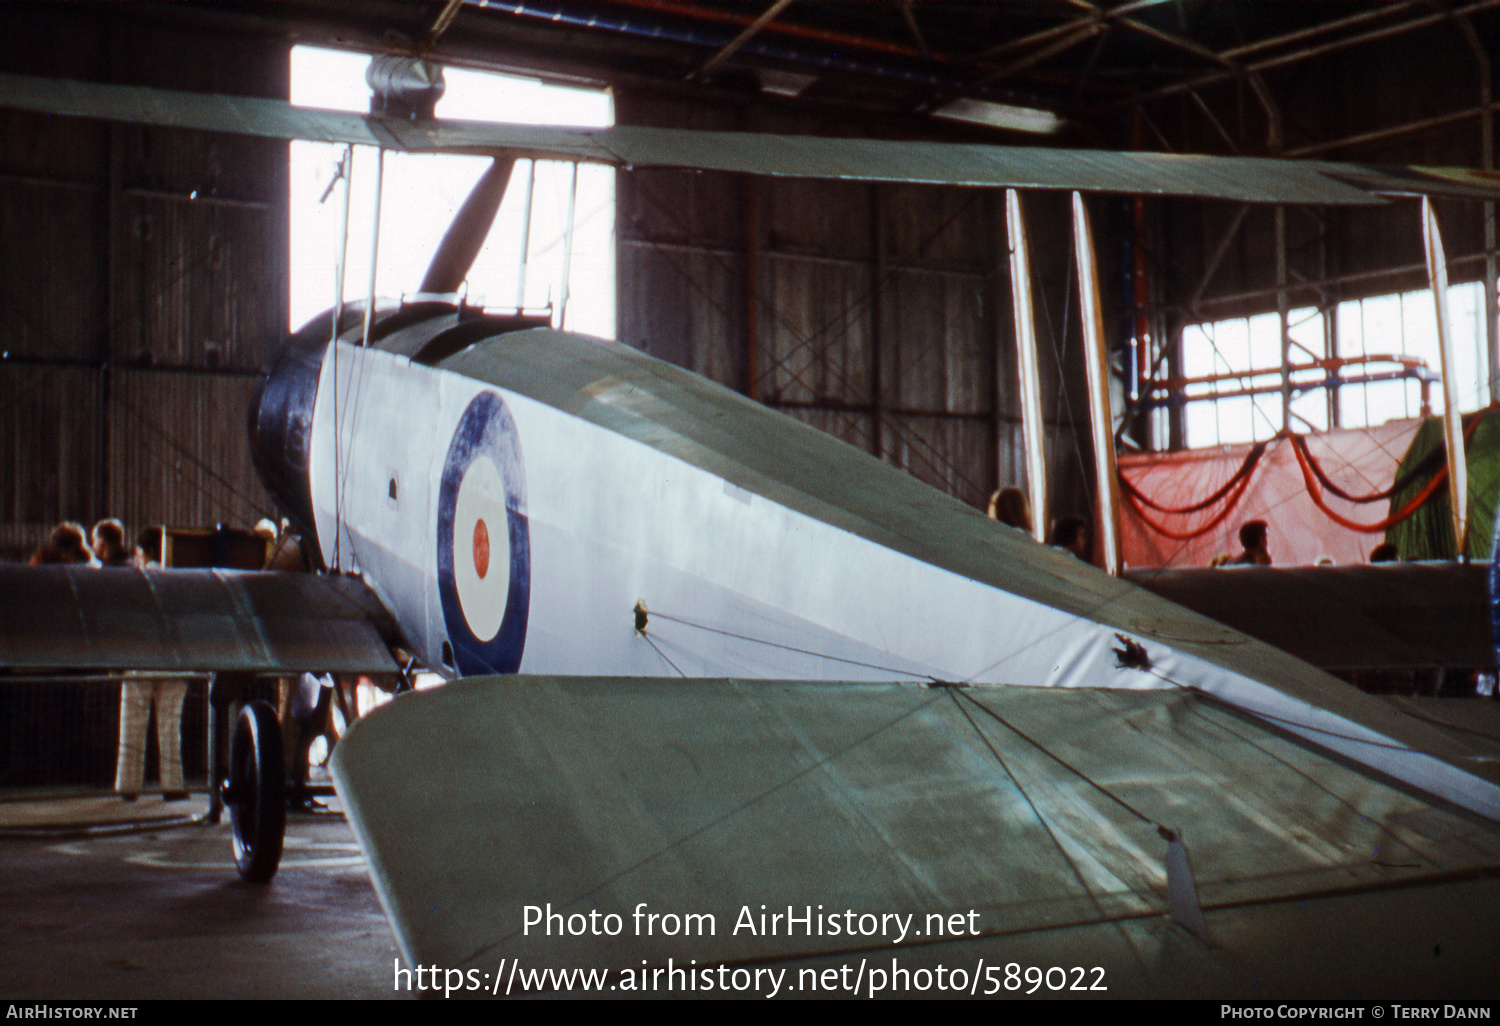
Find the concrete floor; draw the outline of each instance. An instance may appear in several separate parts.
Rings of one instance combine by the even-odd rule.
[[[184,827],[106,837],[0,839],[0,999],[285,998],[391,998],[396,945],[349,826],[341,816],[289,816],[285,853],[276,879],[268,886],[245,885],[235,873],[228,824]],[[205,800],[166,804],[152,795],[131,805],[106,797],[0,805],[0,827],[32,826],[41,822],[100,822],[202,811]]]

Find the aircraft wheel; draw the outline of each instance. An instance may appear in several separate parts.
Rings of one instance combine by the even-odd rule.
[[[266,701],[255,701],[245,706],[238,717],[231,745],[229,775],[224,788],[224,803],[230,810],[235,859],[239,875],[248,882],[268,883],[276,873],[282,853],[286,814],[286,801],[281,729],[274,709]]]

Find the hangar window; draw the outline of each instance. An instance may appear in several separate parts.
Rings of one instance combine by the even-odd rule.
[[[589,164],[570,163],[518,161],[498,217],[467,280],[469,302],[500,308],[552,309],[553,325],[612,339],[615,331],[614,170]],[[485,157],[386,154],[384,160],[376,293],[387,297],[414,293],[452,217],[490,161]],[[293,330],[333,305],[342,218],[343,186],[336,183],[344,146],[301,141],[292,143],[290,159],[290,322]],[[447,88],[435,111],[438,118],[599,128],[613,124],[613,106],[608,91],[557,86],[517,77],[448,68],[444,72]],[[369,111],[368,56],[308,47],[294,47],[291,59],[291,97],[293,104],[362,113]],[[372,148],[356,146],[351,177],[349,228],[343,292],[346,301],[362,300],[368,292],[377,156]]]
[[[1299,432],[1369,426],[1422,414],[1424,376],[1431,413],[1443,412],[1443,395],[1435,377],[1440,369],[1432,295],[1429,289],[1342,302],[1323,310],[1308,308],[1292,311],[1287,319],[1290,340],[1291,428]],[[1274,313],[1189,326],[1181,335],[1184,440],[1189,448],[1260,441],[1273,437],[1283,426],[1280,316]],[[1476,410],[1488,402],[1488,370],[1482,282],[1450,287],[1448,296],[1461,410]],[[1330,356],[1347,361],[1332,375],[1316,362]]]

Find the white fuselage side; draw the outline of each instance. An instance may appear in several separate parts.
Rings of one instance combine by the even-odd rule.
[[[1214,661],[1179,649],[1160,636],[1146,638],[1150,670],[1122,668],[1116,631],[1104,623],[964,576],[772,500],[658,448],[497,384],[341,342],[323,359],[314,411],[309,479],[319,545],[332,569],[361,574],[391,610],[420,660],[449,676],[491,672],[607,676],[739,677],[816,680],[922,680],[1043,686],[1189,687],[1273,720],[1310,740],[1493,818],[1500,818],[1500,790],[1352,719],[1258,675],[1250,659]],[[579,395],[579,403],[610,401],[606,395]]]
[[[952,573],[792,510],[655,449],[513,392],[381,351],[342,344],[324,362],[315,412],[310,478],[320,546],[332,567],[364,576],[393,613],[427,665],[443,668],[444,614],[436,583],[440,483],[444,454],[465,410],[481,393],[497,393],[511,412],[524,461],[525,517],[529,524],[531,593],[521,672],[559,674],[728,676],[813,679],[927,679],[1058,685],[1096,683],[1112,675],[1114,634],[1102,626]],[[648,610],[650,643],[634,627],[637,602]],[[470,523],[459,523],[454,551],[463,551]],[[503,550],[491,555],[491,566],[503,565]],[[1138,686],[1165,686],[1149,677]],[[343,428],[334,444],[335,416]]]

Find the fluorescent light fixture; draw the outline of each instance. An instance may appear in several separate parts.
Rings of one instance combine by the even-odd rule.
[[[764,92],[787,97],[795,97],[799,95],[816,80],[816,76],[781,70],[763,68],[756,71],[761,88]]]
[[[959,98],[932,112],[933,116],[1006,129],[1041,134],[1050,134],[1060,129],[1064,122],[1050,111],[969,98]]]

